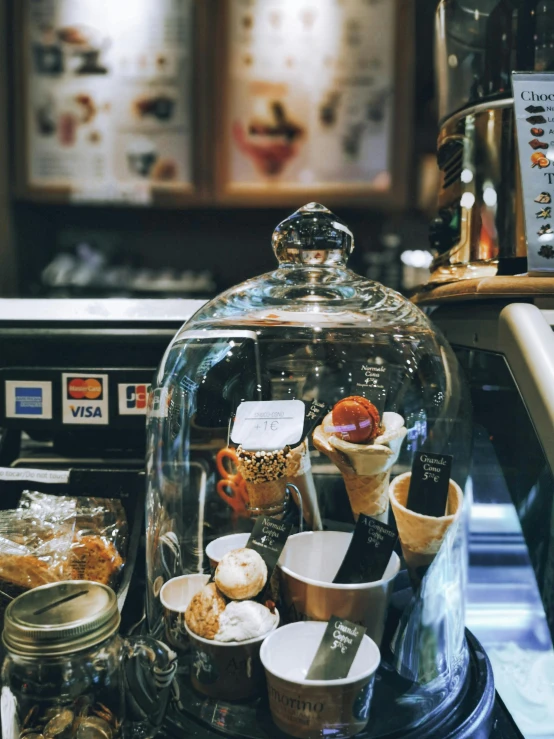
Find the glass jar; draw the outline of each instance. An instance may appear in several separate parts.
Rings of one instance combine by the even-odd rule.
[[[123,735],[153,736],[161,720],[160,708],[167,699],[174,668],[174,654],[164,646],[151,639],[128,641],[118,635],[120,619],[115,593],[107,586],[86,581],[69,581],[36,588],[15,599],[6,610],[3,643],[7,653],[3,664],[1,709],[3,739],[54,737],[61,739],[114,739]],[[151,673],[156,665],[161,671],[155,689],[148,691],[148,681],[140,680],[144,671]],[[150,687],[155,684],[150,676]]]

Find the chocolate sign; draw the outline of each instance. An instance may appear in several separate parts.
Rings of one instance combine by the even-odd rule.
[[[382,417],[384,410],[389,383],[387,377],[389,367],[385,364],[378,364],[369,360],[361,363],[361,365],[352,370],[352,379],[351,390],[352,394],[364,397],[374,404]]]
[[[257,551],[265,562],[268,570],[268,575],[267,582],[270,581],[274,570],[288,538],[292,530],[292,524],[269,517],[264,516],[257,519],[250,537],[246,545],[246,547]]]
[[[416,513],[429,516],[440,517],[445,515],[448,496],[450,476],[453,457],[446,454],[442,455],[425,452],[416,452],[412,464],[412,471],[406,507]]]
[[[332,616],[329,621],[318,649],[306,676],[306,680],[329,680],[346,678],[348,674],[366,631],[365,627],[353,623],[347,620]]]
[[[383,577],[398,539],[398,535],[392,527],[364,514],[360,514],[351,542],[343,561],[333,581],[337,584],[354,584],[372,582],[379,580]]]

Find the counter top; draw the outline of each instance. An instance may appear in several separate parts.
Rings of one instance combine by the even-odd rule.
[[[452,302],[493,300],[534,299],[538,297],[554,297],[554,277],[532,277],[525,275],[519,276],[497,276],[462,280],[434,286],[424,287],[411,298],[419,307]]]

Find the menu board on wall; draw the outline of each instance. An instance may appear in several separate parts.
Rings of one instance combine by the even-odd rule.
[[[153,187],[190,187],[192,183],[191,138],[192,0],[25,0],[27,161],[27,178],[30,185],[36,187],[68,187],[76,198],[118,199],[118,195],[130,193],[147,201]]]
[[[393,120],[395,113],[395,51],[397,27],[397,2],[391,0],[229,0],[227,32],[229,88],[226,120],[228,145],[226,177],[229,185],[328,186],[363,185],[385,192],[391,187],[391,168]]]

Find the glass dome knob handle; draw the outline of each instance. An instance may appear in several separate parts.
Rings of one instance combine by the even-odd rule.
[[[273,249],[280,264],[285,265],[297,264],[302,265],[333,265],[344,263],[354,248],[354,241],[352,233],[345,223],[324,206],[318,203],[309,203],[298,210],[278,225],[273,234],[272,239]]]

